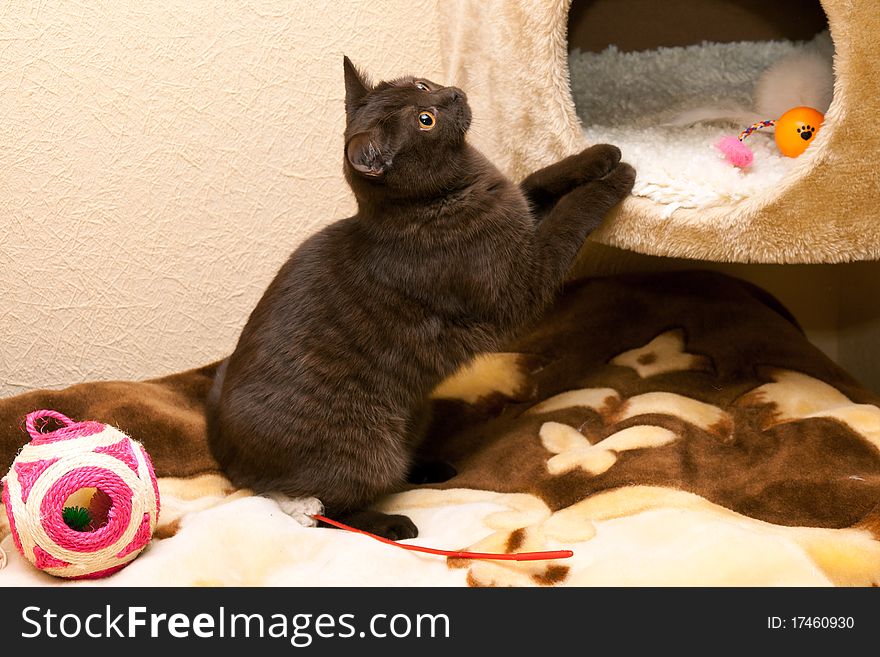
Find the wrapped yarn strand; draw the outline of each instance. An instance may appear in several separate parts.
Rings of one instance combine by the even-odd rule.
[[[39,410],[29,414],[24,423],[31,440],[20,450],[3,482],[2,496],[15,546],[25,559],[49,574],[66,578],[97,578],[116,572],[132,561],[148,544],[157,524],[160,505],[158,486],[151,461],[143,446],[115,427],[94,421],[76,422],[54,410]],[[86,499],[69,504],[71,497],[88,495]],[[53,423],[61,427],[47,431]]]

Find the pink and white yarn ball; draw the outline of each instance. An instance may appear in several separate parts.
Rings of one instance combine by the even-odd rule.
[[[37,568],[52,575],[67,578],[96,578],[111,574],[131,562],[148,544],[157,523],[160,504],[157,482],[150,458],[141,444],[114,427],[94,421],[76,422],[56,411],[42,410],[28,414],[25,425],[32,440],[20,450],[3,482],[2,497],[15,544],[20,553]],[[89,521],[82,526],[70,525],[70,511]],[[47,432],[52,421],[61,427]],[[81,506],[73,507],[77,498]]]

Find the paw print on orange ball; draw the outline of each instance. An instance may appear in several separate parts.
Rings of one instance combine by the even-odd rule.
[[[815,137],[824,119],[824,114],[812,108],[802,106],[786,111],[775,123],[775,140],[780,152],[789,157],[799,157]]]

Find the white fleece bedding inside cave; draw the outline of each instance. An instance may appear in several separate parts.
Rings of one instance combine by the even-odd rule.
[[[780,59],[811,47],[810,42],[768,41],[760,42],[712,43],[635,52],[622,52],[612,46],[599,53],[572,51],[569,56],[571,91],[589,143],[614,143],[621,148],[624,158],[638,170],[633,193],[663,204],[666,217],[679,207],[697,208],[734,203],[775,187],[796,162],[778,153],[771,130],[754,132],[745,142],[754,150],[754,163],[746,170],[737,169],[724,160],[714,144],[725,135],[736,135],[752,121],[742,123],[754,110],[754,88],[761,74]],[[674,125],[676,118],[701,107],[708,110],[706,114],[737,115],[739,121],[703,122],[688,126]]]

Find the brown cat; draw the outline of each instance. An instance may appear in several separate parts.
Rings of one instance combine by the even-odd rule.
[[[365,508],[380,496],[403,485],[428,419],[428,397],[434,386],[479,352],[491,351],[535,320],[552,299],[585,238],[631,189],[635,172],[620,160],[620,151],[611,145],[597,145],[527,177],[519,186],[509,180],[465,140],[472,116],[464,91],[418,78],[405,77],[371,86],[345,57],[345,176],[357,199],[358,214],[328,226],[304,242],[284,264],[251,315],[232,354],[215,381],[210,443],[214,454],[234,483],[267,493],[320,498],[329,516],[396,540],[417,536],[416,526],[405,516],[390,516]]]

